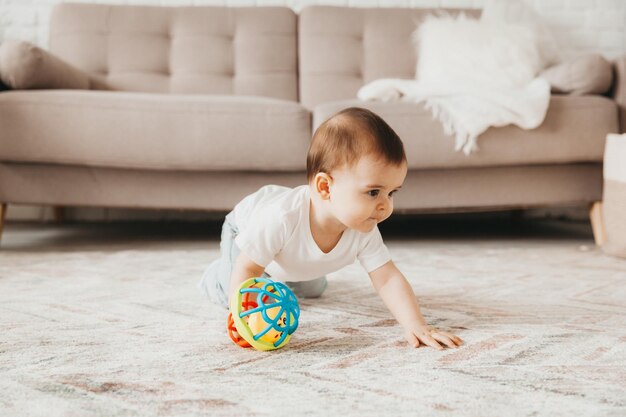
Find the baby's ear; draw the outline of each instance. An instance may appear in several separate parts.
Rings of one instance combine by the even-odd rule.
[[[325,200],[330,198],[330,185],[332,178],[327,174],[323,172],[319,172],[314,178],[314,182],[315,190],[321,198]]]

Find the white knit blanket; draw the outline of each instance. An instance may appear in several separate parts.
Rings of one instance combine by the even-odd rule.
[[[400,100],[417,103],[424,102],[425,106],[433,112],[433,116],[442,122],[446,134],[455,136],[455,150],[463,150],[467,155],[477,149],[477,137],[489,128],[514,124],[524,129],[533,129],[541,124],[547,111],[550,95],[550,84],[545,80],[538,78],[521,87],[506,89],[492,88],[467,84],[452,84],[442,83],[437,85],[416,80],[390,79],[380,79],[366,85],[359,90],[358,97],[362,100]]]
[[[524,25],[508,22],[492,10],[484,10],[482,20],[469,19],[462,15],[456,18],[446,17],[432,17],[423,22],[415,33],[418,43],[418,59],[416,79],[378,79],[362,87],[358,92],[358,99],[387,101],[398,100],[424,104],[443,125],[445,133],[456,136],[456,150],[463,150],[467,155],[477,148],[477,137],[489,128],[513,124],[525,129],[533,129],[540,125],[545,118],[550,98],[550,85],[546,80],[535,77],[546,64],[540,48],[541,43],[533,29]]]

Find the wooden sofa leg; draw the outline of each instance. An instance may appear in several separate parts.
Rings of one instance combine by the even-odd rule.
[[[65,207],[61,206],[54,206],[53,209],[53,214],[54,222],[57,223],[61,224],[65,222],[65,217],[66,219],[65,212]]]
[[[606,237],[605,230],[602,213],[602,201],[598,201],[591,204],[589,210],[589,215],[592,227],[593,234],[596,245],[601,246],[605,243]]]
[[[6,217],[7,208],[7,204],[5,203],[0,203],[0,241],[1,239],[5,221]]]

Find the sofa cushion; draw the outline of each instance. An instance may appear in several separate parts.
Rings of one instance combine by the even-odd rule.
[[[85,73],[46,51],[28,42],[15,40],[6,40],[0,46],[0,79],[6,86],[15,89],[59,88],[70,89],[89,89],[90,83],[89,76]]]
[[[142,92],[196,94],[225,94],[262,96],[296,101],[298,97],[297,86],[297,15],[288,7],[235,7],[201,6],[166,7],[72,3],[63,3],[55,6],[50,20],[50,51],[90,74],[97,81],[94,88]]]
[[[0,161],[15,161],[161,170],[257,170],[261,171],[304,170],[306,165],[306,154],[310,139],[310,113],[297,103],[275,99],[237,96],[208,96],[65,90],[44,91],[12,91],[0,93]]]
[[[317,105],[333,101],[355,98],[359,88],[365,84],[380,78],[400,78],[411,79],[415,77],[417,58],[414,44],[411,37],[416,28],[427,16],[441,12],[441,10],[424,8],[369,8],[355,7],[309,6],[300,12],[298,31],[299,48],[298,52],[299,64],[300,101],[308,108],[312,109]],[[481,11],[477,9],[444,9],[451,17],[462,11],[469,17],[480,16]]]
[[[419,104],[400,102],[367,102],[352,100],[327,103],[316,107],[313,113],[313,125],[314,129],[330,116],[346,107],[356,106],[368,108],[384,118],[403,140],[410,169],[456,168],[582,162],[602,162],[605,135],[618,129],[616,104],[608,98],[597,96],[552,96],[546,118],[541,126],[532,130],[523,130],[515,126],[488,129],[479,139],[479,151],[467,156],[460,152],[453,152],[454,138],[445,134],[441,123],[433,118],[431,112]]]

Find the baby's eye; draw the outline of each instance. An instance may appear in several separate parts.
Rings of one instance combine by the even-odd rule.
[[[393,191],[389,193],[389,197],[393,197],[393,195],[398,191],[396,190]]]
[[[379,190],[371,190],[367,192],[368,195],[372,197],[377,197],[379,194]]]

